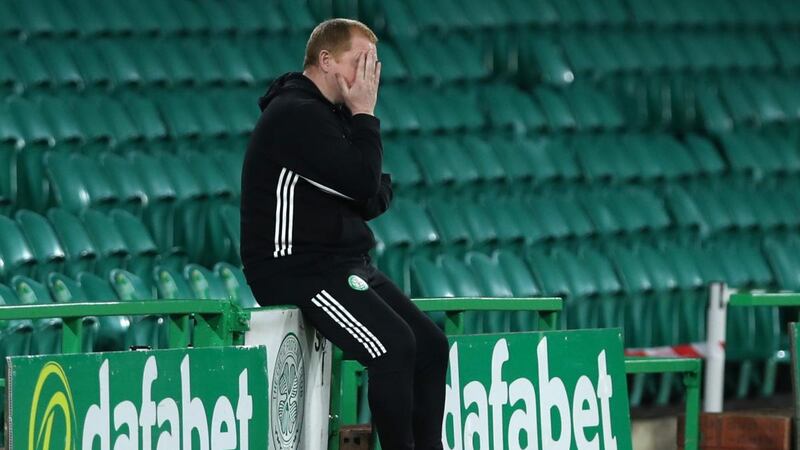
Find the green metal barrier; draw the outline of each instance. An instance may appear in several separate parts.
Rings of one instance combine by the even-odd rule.
[[[558,316],[563,307],[563,300],[559,298],[484,298],[435,298],[413,299],[418,308],[425,312],[445,312],[445,333],[449,335],[460,335],[464,333],[464,313],[468,311],[529,311],[536,312],[538,317],[536,324],[539,330],[557,330]],[[334,347],[331,381],[331,412],[329,428],[329,450],[338,450],[339,446],[338,438],[340,429],[343,424],[357,424],[357,405],[359,380],[364,368],[359,362],[351,360],[344,360],[341,349]]]
[[[737,292],[723,283],[714,283],[711,287],[709,301],[706,345],[708,350],[704,391],[704,403],[703,408],[705,412],[722,412],[724,392],[728,312],[727,307],[800,307],[800,293]],[[787,352],[780,351],[768,361],[763,391],[768,393],[774,386],[774,380],[778,362],[788,362]]]
[[[700,388],[700,381],[702,377],[702,360],[695,358],[670,358],[648,357],[630,357],[625,359],[625,369],[627,374],[666,373],[682,373],[684,385],[686,389],[685,427],[684,450],[697,450],[699,443]]]
[[[83,319],[87,317],[108,316],[162,315],[167,318],[170,348],[187,347],[190,342],[190,327],[191,317],[195,318],[193,346],[200,347],[234,345],[243,343],[244,333],[248,328],[249,312],[244,311],[236,304],[228,300],[160,300],[156,301],[136,301],[93,303],[41,304],[13,306],[0,306],[0,321],[11,320],[30,320],[52,318],[59,318],[63,319],[62,336],[62,353],[80,353],[84,330]]]

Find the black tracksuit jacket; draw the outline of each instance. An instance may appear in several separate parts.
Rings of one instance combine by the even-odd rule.
[[[262,113],[251,136],[243,165],[241,205],[241,255],[246,273],[267,269],[274,271],[301,269],[309,260],[330,255],[364,255],[375,246],[374,237],[366,222],[386,211],[392,197],[391,178],[381,172],[383,150],[380,135],[380,122],[376,117],[365,114],[352,115],[345,106],[335,105],[326,99],[313,82],[301,73],[284,74],[274,81],[259,102]]]

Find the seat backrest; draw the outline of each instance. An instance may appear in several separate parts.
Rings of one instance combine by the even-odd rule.
[[[194,293],[186,281],[181,274],[167,267],[158,266],[154,268],[153,275],[159,298],[166,299],[188,299],[195,298]]]
[[[20,304],[49,304],[54,302],[54,301],[47,288],[42,284],[34,280],[24,276],[16,276],[11,280],[11,284],[16,292]]]
[[[18,274],[28,274],[35,263],[34,255],[18,224],[10,218],[4,216],[0,216],[0,258],[3,262],[0,266],[0,279],[9,277]]]
[[[258,307],[259,306],[249,286],[241,269],[229,263],[221,262],[214,265],[214,272],[222,281],[230,297],[235,300],[238,304],[244,308]]]
[[[109,281],[119,300],[125,301],[134,300],[149,300],[154,298],[151,291],[139,277],[131,273],[121,269],[113,269],[109,271],[108,277]]]
[[[30,244],[33,254],[39,263],[57,261],[63,261],[66,256],[63,248],[51,224],[41,215],[31,211],[25,210],[19,210],[15,216],[16,220],[25,236]]]
[[[78,302],[87,301],[89,298],[84,290],[77,281],[63,274],[53,272],[48,275],[47,280],[47,284],[54,301],[58,303]]]
[[[229,299],[230,297],[222,281],[211,271],[197,264],[187,264],[184,268],[183,275],[190,288],[193,292],[195,298],[206,299]]]
[[[104,279],[92,273],[86,272],[82,272],[77,275],[77,281],[86,294],[88,300],[95,302],[108,302],[117,301],[118,298],[114,290],[107,279]]]
[[[476,252],[470,252],[465,255],[465,261],[467,265],[471,270],[479,284],[482,296],[503,297],[513,297],[513,292],[497,259],[482,253]]]

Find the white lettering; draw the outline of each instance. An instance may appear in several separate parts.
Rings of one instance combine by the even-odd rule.
[[[196,448],[192,444],[192,434],[193,430],[197,431],[199,446],[198,450],[209,450],[208,433],[208,423],[205,408],[201,399],[196,397],[191,398],[191,385],[189,363],[189,357],[187,354],[181,363],[180,369],[181,375],[181,401],[182,425],[182,446],[183,450],[191,450]]]
[[[540,413],[542,432],[542,448],[549,450],[569,449],[571,442],[571,427],[569,411],[569,401],[563,381],[559,377],[549,378],[549,371],[547,338],[545,337],[539,343],[537,347],[538,371],[540,399]],[[558,412],[560,419],[560,434],[557,439],[553,437],[552,415],[554,407]]]
[[[585,432],[585,429],[589,427],[596,427],[599,423],[598,409],[594,388],[590,379],[586,376],[581,376],[578,380],[573,398],[573,421],[575,440],[578,448],[588,450],[599,450],[600,446],[599,438],[595,435],[592,439],[587,440]],[[583,404],[588,404],[588,408],[584,409]]]
[[[98,375],[99,377],[99,392],[100,400],[99,405],[93,403],[87,410],[83,429],[81,449],[92,449],[95,437],[99,438],[100,442],[100,450],[110,450],[110,411],[109,374],[108,359],[101,364]]]
[[[442,425],[442,442],[444,450],[463,450],[461,410],[461,395],[459,375],[458,344],[454,343],[450,349],[449,356],[450,384],[445,386],[445,412]],[[452,445],[449,443],[446,430],[448,418],[452,420],[453,428],[453,441]]]

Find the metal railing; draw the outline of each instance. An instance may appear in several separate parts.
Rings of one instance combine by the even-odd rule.
[[[483,297],[479,298],[428,298],[412,300],[422,312],[445,312],[444,330],[447,335],[464,335],[464,313],[476,311],[528,311],[537,313],[536,324],[538,330],[557,330],[558,316],[563,307],[563,300],[559,298],[503,298]],[[339,430],[343,424],[356,424],[358,419],[358,381],[365,368],[358,361],[344,359],[341,349],[334,347],[331,371],[331,392],[329,434],[329,450],[339,450]]]
[[[84,331],[84,319],[88,317],[109,316],[143,316],[150,315],[163,316],[167,322],[169,348],[187,347],[190,343],[197,347],[236,345],[243,344],[244,333],[248,328],[249,313],[230,300],[192,300],[127,301],[123,302],[97,302],[0,306],[0,321],[60,318],[62,322],[62,353],[81,353]],[[193,331],[191,324],[194,317]]]

